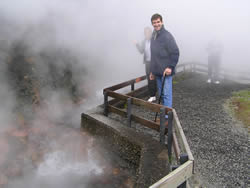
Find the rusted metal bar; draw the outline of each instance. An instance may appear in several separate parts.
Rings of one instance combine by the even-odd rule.
[[[173,135],[173,128],[172,130],[173,124],[173,112],[169,111],[171,112],[168,112],[168,154],[170,162],[171,162],[172,156],[172,151]]]
[[[107,116],[108,116],[108,94],[106,90],[104,93],[104,115]]]
[[[131,98],[128,98],[127,101],[127,121],[128,127],[131,127],[131,117],[132,107],[131,102]]]
[[[165,112],[165,108],[163,106],[160,110],[160,143],[165,144],[165,128],[166,130],[165,121],[166,121],[165,118],[165,114],[166,116]]]
[[[146,79],[146,75],[139,77],[135,79],[130,80],[116,85],[112,86],[108,88],[103,89],[105,90],[109,90],[114,91],[130,85],[134,83],[137,83],[141,81]]]

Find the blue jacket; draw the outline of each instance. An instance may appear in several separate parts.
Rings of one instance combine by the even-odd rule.
[[[178,63],[179,57],[179,50],[174,38],[166,29],[162,26],[161,30],[157,31],[154,31],[151,40],[151,59],[150,72],[154,75],[158,76],[162,76],[165,69],[167,68],[171,68],[172,70],[172,76],[175,72],[175,68],[177,63]]]

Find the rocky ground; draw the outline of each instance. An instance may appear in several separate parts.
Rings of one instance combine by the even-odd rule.
[[[237,91],[243,89],[250,88],[250,86],[227,82],[223,82],[219,85],[211,84],[206,84],[206,78],[202,76],[197,75],[189,79],[186,79],[177,83],[174,87],[174,107],[177,112],[189,144],[195,159],[195,170],[201,181],[202,187],[248,187],[248,168],[249,160],[248,141],[248,132],[240,125],[241,123],[235,120],[228,111],[225,106],[226,99],[230,98],[233,91]]]

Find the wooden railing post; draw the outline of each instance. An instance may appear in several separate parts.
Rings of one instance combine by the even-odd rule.
[[[168,152],[169,160],[171,163],[172,155],[172,151],[173,135],[173,113],[174,112],[170,111],[168,113]]]
[[[132,83],[131,86],[131,91],[134,91],[135,89],[135,83]]]
[[[107,116],[108,116],[108,93],[106,90],[104,93],[104,115]]]
[[[127,100],[127,121],[128,127],[131,127],[131,115],[132,109],[131,100],[133,99],[129,98]]]
[[[181,154],[180,157],[180,163],[181,165],[188,161],[188,155],[186,154]],[[186,181],[184,182],[179,186],[176,188],[186,188]]]
[[[166,122],[165,117],[165,109],[166,108],[162,107],[160,109],[160,143],[165,144],[165,131],[166,127],[165,122]]]

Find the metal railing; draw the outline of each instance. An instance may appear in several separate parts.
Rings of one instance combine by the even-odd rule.
[[[248,71],[240,71],[234,70],[227,68],[220,68],[219,71],[219,78],[223,80],[228,80],[236,82],[245,83],[246,83],[250,84],[250,70]],[[176,70],[177,74],[183,72],[191,72],[204,74],[208,74],[208,65],[197,62],[186,62],[188,63],[184,63],[177,65]]]

